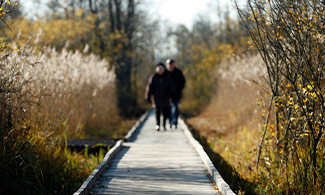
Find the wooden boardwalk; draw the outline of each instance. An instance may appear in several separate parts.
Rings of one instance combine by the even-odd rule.
[[[130,142],[124,143],[119,151],[113,159],[109,162],[109,166],[105,169],[90,191],[90,194],[220,194],[214,188],[208,176],[208,172],[204,167],[200,157],[190,144],[182,129],[167,129],[167,131],[160,131],[158,132],[154,129],[155,123],[154,113],[152,113]]]

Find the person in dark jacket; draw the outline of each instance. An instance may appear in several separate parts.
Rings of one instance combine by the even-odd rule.
[[[170,127],[171,129],[173,124],[177,130],[178,118],[179,114],[179,110],[178,105],[180,100],[182,96],[182,90],[184,89],[185,85],[185,78],[181,70],[176,67],[176,65],[175,60],[171,59],[168,59],[166,62],[168,72],[170,73],[174,83],[175,89],[174,93],[172,95],[172,103],[171,116],[169,121],[170,123]]]
[[[166,129],[166,119],[169,118],[170,114],[171,104],[171,98],[174,90],[173,81],[170,74],[165,70],[165,65],[162,63],[158,63],[156,66],[156,73],[153,74],[149,79],[146,89],[146,93],[145,97],[148,101],[152,103],[153,108],[157,109],[156,110],[156,120],[157,124],[156,129],[158,132],[160,129],[160,118],[161,112],[163,115],[163,127],[165,131]]]

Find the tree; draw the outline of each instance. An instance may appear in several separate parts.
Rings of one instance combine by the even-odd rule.
[[[286,193],[316,193],[324,191],[324,175],[322,170],[324,162],[324,116],[325,104],[324,83],[325,79],[324,70],[325,59],[324,34],[325,19],[324,10],[324,2],[320,0],[309,1],[305,0],[284,1],[276,0],[266,1],[248,0],[249,11],[237,8],[241,18],[253,42],[253,45],[261,55],[267,69],[267,80],[271,94],[268,112],[258,154],[257,167],[262,160],[263,166],[274,181],[278,177],[285,178]]]
[[[0,19],[2,22],[0,25],[2,31],[3,29],[1,26],[4,25],[5,27],[10,29],[9,25],[7,24],[5,20],[16,19],[22,15],[20,4],[16,3],[11,3],[11,1],[8,1],[0,0]]]
[[[88,36],[88,39],[82,41],[86,43],[88,42],[90,46],[90,51],[109,59],[110,62],[114,67],[117,77],[116,81],[119,107],[124,115],[132,115],[137,107],[138,81],[134,79],[134,75],[138,75],[137,70],[137,66],[141,65],[145,60],[148,65],[148,58],[153,65],[153,57],[149,58],[143,55],[143,50],[137,49],[141,47],[148,52],[149,56],[153,56],[154,49],[147,50],[152,47],[154,35],[147,32],[146,28],[150,28],[151,22],[147,17],[145,11],[139,9],[140,1],[130,0],[125,1],[119,0],[82,0],[78,1],[72,0],[66,1],[51,1],[48,5],[53,14],[49,16],[49,19],[73,19],[77,13],[81,12],[84,19],[90,18],[92,24],[91,31]],[[139,55],[146,59],[139,59]],[[60,13],[57,17],[54,13]],[[144,42],[148,48],[144,48]],[[145,28],[138,28],[141,26]]]
[[[113,52],[111,54],[112,59],[114,59],[114,65],[117,77],[117,89],[118,95],[119,107],[123,110],[124,114],[129,115],[133,113],[136,106],[136,98],[132,92],[131,76],[133,65],[134,43],[134,36],[136,32],[136,5],[134,0],[128,0],[126,4],[125,1],[119,0],[109,0],[108,5],[110,24],[110,32],[111,32]]]
[[[178,65],[182,68],[187,79],[187,85],[184,92],[185,107],[192,112],[195,111],[201,111],[205,106],[209,104],[210,99],[215,93],[217,89],[217,84],[216,71],[222,59],[227,56],[236,52],[239,53],[245,50],[243,44],[247,44],[241,39],[245,40],[245,35],[243,32],[241,27],[236,20],[230,18],[228,13],[222,14],[227,23],[219,22],[215,24],[208,19],[202,16],[198,17],[194,23],[192,29],[188,29],[186,26],[180,25],[174,31],[169,33],[175,39],[177,52],[175,57]]]

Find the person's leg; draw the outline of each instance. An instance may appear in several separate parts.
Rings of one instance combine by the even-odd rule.
[[[170,102],[171,107],[169,107],[169,118],[168,116],[170,128],[171,130],[173,123],[173,102],[171,99]]]
[[[169,127],[172,128],[173,126],[173,108],[172,108],[170,109],[169,110],[169,115],[168,119],[169,123]]]
[[[175,103],[174,102],[176,101],[172,101],[172,108],[169,110],[171,110],[170,115],[170,119],[169,117],[170,121],[170,127],[172,128],[173,123],[174,125],[175,117],[175,111],[176,107],[175,109]]]
[[[172,102],[172,106],[169,112],[169,119],[168,117],[169,121],[170,128],[172,128],[173,122],[173,104]]]
[[[173,100],[173,123],[177,129],[178,122],[179,112],[178,103],[179,105],[179,100],[175,100],[174,102]]]
[[[163,108],[163,127],[165,131],[166,129],[166,121],[168,117],[170,121],[170,112],[171,112],[169,107],[165,107],[167,108]]]
[[[160,107],[156,107],[156,125],[157,123],[156,130],[159,131],[160,129],[160,118],[161,108]]]
[[[164,113],[163,116],[163,128],[166,132],[166,117]]]

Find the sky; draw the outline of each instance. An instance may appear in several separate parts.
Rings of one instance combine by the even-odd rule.
[[[173,28],[180,24],[184,24],[186,26],[191,29],[193,23],[199,16],[203,16],[210,19],[212,23],[218,22],[218,5],[223,12],[228,5],[231,17],[236,17],[237,13],[233,5],[233,0],[141,0],[144,2],[141,9],[145,9],[149,15],[153,20],[159,19],[162,31],[165,29]],[[158,52],[163,52],[165,56],[173,54],[176,46],[167,44],[165,49]],[[33,10],[33,2],[34,0],[21,0],[20,2],[27,7],[27,10]],[[29,17],[33,17],[33,12],[29,12]],[[241,3],[247,0],[236,0]],[[41,0],[42,3],[46,3],[47,0]],[[34,9],[38,12],[43,9]],[[172,45],[173,41],[171,39],[170,42]]]
[[[236,15],[235,11],[232,6],[232,0],[145,0],[145,5],[147,10],[154,18],[158,18],[162,21],[167,23],[171,25],[183,24],[190,28],[194,20],[200,15],[208,16],[212,21],[217,21],[217,8],[218,4],[221,8],[223,8],[228,5],[232,14],[232,15]],[[34,0],[20,0],[21,4],[28,7],[32,7]]]
[[[161,19],[172,24],[184,24],[189,27],[193,24],[192,23],[199,14],[204,14],[209,15],[213,13],[213,7],[214,7],[216,11],[216,3],[215,5],[216,0],[148,0],[148,5],[152,4],[152,10],[149,11],[152,13],[158,13],[160,18]]]
[[[152,15],[156,15],[158,12],[158,17],[163,21],[165,21],[172,25],[183,24],[187,26],[187,27],[191,27],[193,22],[200,15],[208,17],[213,21],[218,21],[218,5],[222,9],[229,6],[231,16],[236,17],[236,11],[233,5],[233,0],[146,0],[148,7],[150,7],[149,11]],[[242,2],[245,0],[236,0]]]

